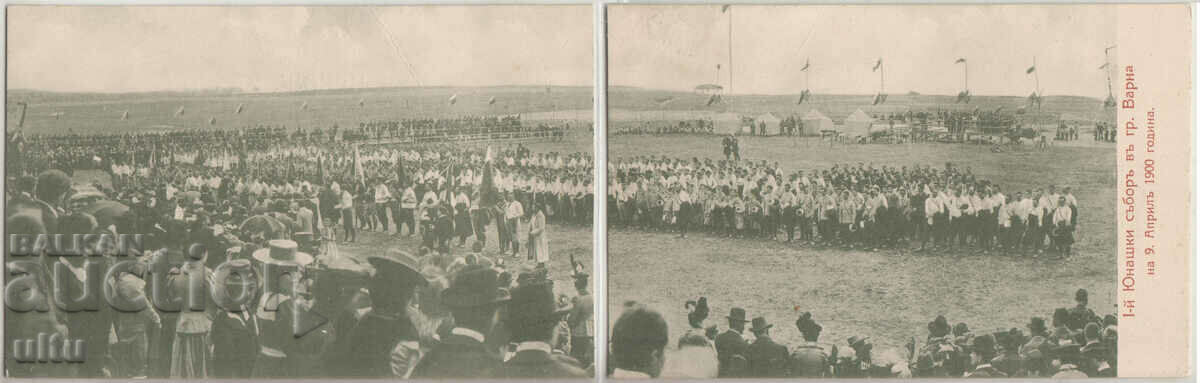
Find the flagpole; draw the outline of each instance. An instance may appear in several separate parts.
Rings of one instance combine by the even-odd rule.
[[[729,76],[729,90],[727,94],[732,95],[734,89],[733,78],[734,67],[733,66],[732,39],[733,20],[732,19],[732,8],[733,7],[729,6],[728,11],[729,16],[728,21],[728,44]]]

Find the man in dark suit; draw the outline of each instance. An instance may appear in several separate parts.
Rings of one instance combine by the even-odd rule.
[[[789,358],[787,347],[774,342],[769,335],[769,329],[774,326],[768,323],[763,316],[753,318],[751,332],[755,334],[756,338],[754,342],[747,347],[748,372],[750,377],[787,377],[787,365]]]
[[[1007,375],[992,365],[991,361],[995,356],[995,343],[992,334],[983,335],[975,337],[972,346],[971,357],[974,368],[964,377],[971,378],[1000,378],[1007,377]]]
[[[489,352],[485,344],[485,334],[489,333],[498,321],[497,312],[501,305],[509,300],[509,292],[499,284],[499,273],[491,268],[480,265],[471,265],[460,271],[449,288],[443,292],[442,299],[444,305],[450,308],[455,326],[429,354],[419,362],[412,374],[412,378],[423,379],[452,378],[466,379],[475,378],[487,378],[496,376],[502,365],[502,360],[494,353]]]
[[[570,311],[570,307],[562,308],[557,307],[553,290],[553,282],[543,277],[525,281],[512,292],[512,299],[508,304],[508,317],[505,323],[512,335],[511,341],[517,343],[515,354],[502,365],[500,376],[507,378],[581,378],[589,376],[579,361],[572,357],[552,352],[552,346],[555,342],[557,326],[564,316]]]
[[[740,377],[744,375],[747,360],[746,355],[748,344],[742,336],[747,320],[745,310],[738,307],[732,308],[728,317],[729,330],[717,336],[715,343],[719,363],[718,378]]]

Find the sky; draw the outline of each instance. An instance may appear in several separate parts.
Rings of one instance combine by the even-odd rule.
[[[7,88],[69,92],[122,92],[232,88],[263,92],[354,87],[538,85],[589,86],[593,83],[593,46],[592,9],[591,5],[553,6],[229,7],[161,7],[8,6]]]
[[[613,5],[608,7],[608,78],[611,85],[691,91],[696,85],[715,82],[729,90],[730,22],[732,18],[733,94],[795,94],[806,88],[820,94],[874,94],[880,90],[880,74],[871,70],[878,59],[883,58],[884,93],[897,94],[913,91],[925,94],[956,94],[964,88],[964,65],[954,63],[959,58],[966,58],[968,88],[976,95],[1029,95],[1040,81],[1042,94],[1105,97],[1105,49],[1116,42],[1116,5],[884,5],[856,6],[772,5],[762,6],[734,5],[724,14],[720,6]],[[1037,78],[1024,72],[1037,58]],[[1120,47],[1109,52],[1111,60],[1116,62]],[[808,78],[801,69],[807,60],[810,64]],[[721,65],[718,81],[717,64]]]

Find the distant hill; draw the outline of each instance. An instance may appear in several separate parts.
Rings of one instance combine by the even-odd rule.
[[[611,87],[608,92],[608,103],[610,110],[633,111],[703,111],[719,113],[729,112],[747,115],[756,115],[769,112],[781,117],[792,115],[802,115],[814,108],[838,122],[859,108],[870,115],[910,111],[962,110],[967,111],[976,108],[983,110],[995,110],[1001,107],[1012,112],[1028,104],[1026,98],[1011,96],[972,96],[970,104],[955,104],[955,95],[891,94],[883,105],[870,105],[874,95],[834,95],[813,93],[803,104],[795,104],[800,95],[739,95],[725,96],[722,102],[707,107],[708,96],[691,92],[644,89],[631,87]],[[1100,99],[1080,96],[1046,96],[1043,101],[1042,112],[1076,120],[1098,121],[1102,120],[1115,121],[1115,111],[1105,110]]]
[[[25,124],[26,132],[51,134],[95,132],[122,132],[193,128],[239,128],[260,125],[282,125],[289,128],[302,127],[356,126],[361,122],[407,118],[444,117],[467,115],[546,114],[550,112],[588,110],[592,109],[592,87],[555,87],[535,86],[495,86],[491,87],[408,87],[316,90],[275,93],[246,93],[233,89],[177,92],[105,93],[64,93],[24,90],[10,90],[6,112],[7,129],[15,129],[20,116],[19,102],[28,102]],[[590,113],[571,113],[567,116],[585,115],[590,119]],[[453,106],[448,100],[456,95]],[[176,115],[182,107],[183,115]],[[122,119],[126,111],[129,118]],[[494,97],[496,103],[488,103]]]

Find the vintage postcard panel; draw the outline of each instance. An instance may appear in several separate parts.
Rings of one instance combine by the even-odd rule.
[[[324,378],[591,378],[594,351],[591,284],[593,236],[593,7],[592,6],[150,7],[11,6],[7,8],[6,173],[5,377],[118,378]]]
[[[798,6],[737,4],[733,5],[615,5],[607,7],[608,202],[608,376],[681,378],[1016,377],[1034,378],[1175,377],[1191,375],[1192,23],[1191,5],[906,5]]]

